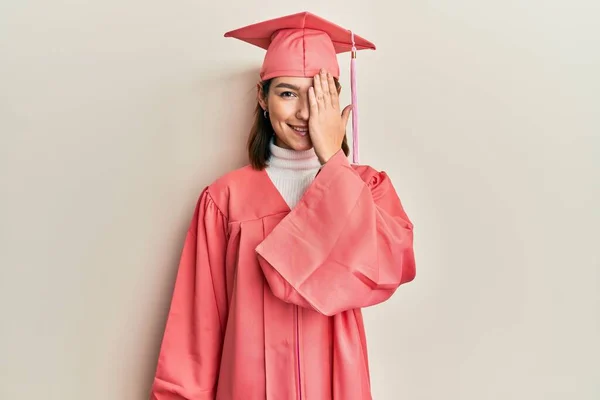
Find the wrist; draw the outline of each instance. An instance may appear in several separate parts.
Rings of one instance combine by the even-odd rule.
[[[341,151],[341,148],[338,149],[334,151],[333,150],[328,152],[324,155],[322,155],[318,156],[319,162],[320,160],[321,165],[324,165],[340,151]]]

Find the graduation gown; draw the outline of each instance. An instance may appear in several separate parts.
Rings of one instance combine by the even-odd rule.
[[[151,394],[152,400],[367,400],[371,398],[366,342],[361,309],[387,300],[400,285],[414,279],[413,228],[387,175],[368,166],[351,165],[341,150],[323,166],[297,206],[291,211],[264,170],[258,171],[248,166],[229,173],[206,188],[200,196],[185,240]]]

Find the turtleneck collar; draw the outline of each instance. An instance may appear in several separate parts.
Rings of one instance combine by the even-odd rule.
[[[271,157],[268,162],[270,168],[279,168],[289,170],[296,170],[301,171],[312,170],[321,168],[321,164],[313,148],[303,151],[292,150],[279,147],[274,144],[274,140],[272,137],[270,144]]]

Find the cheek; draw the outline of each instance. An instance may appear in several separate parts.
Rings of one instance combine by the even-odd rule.
[[[288,120],[294,115],[296,107],[295,106],[295,101],[293,100],[280,99],[275,101],[271,103],[271,112],[273,117],[277,120]]]

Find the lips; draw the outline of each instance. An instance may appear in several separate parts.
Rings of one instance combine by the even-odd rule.
[[[306,135],[308,132],[308,126],[296,126],[288,124],[289,127],[297,133],[301,135],[302,136],[306,136]]]

